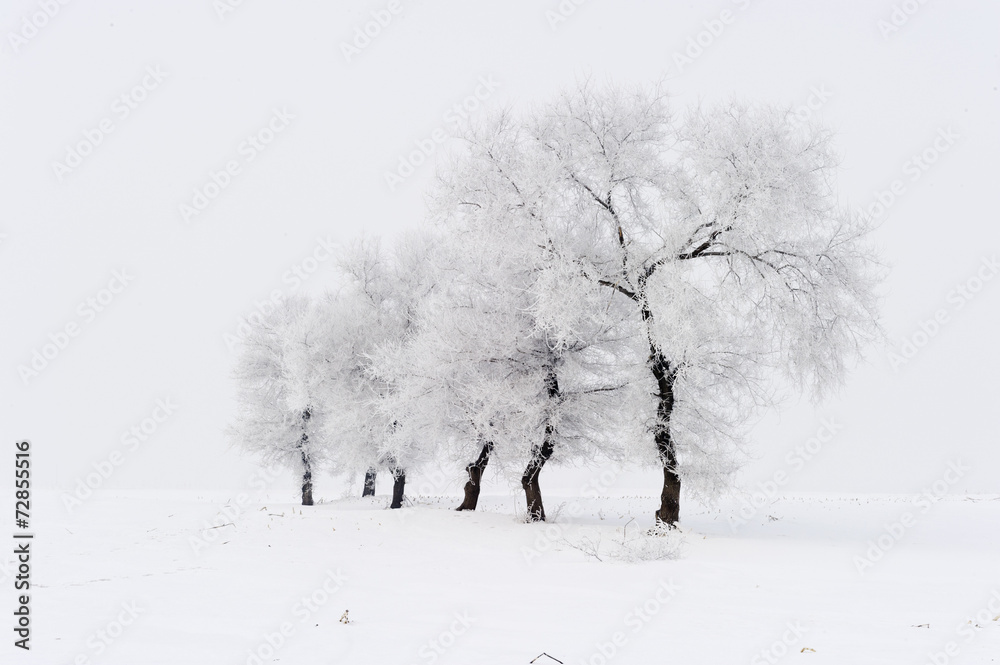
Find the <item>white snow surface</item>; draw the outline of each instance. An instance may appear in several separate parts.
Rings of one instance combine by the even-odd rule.
[[[36,497],[32,570],[32,648],[24,663],[176,664],[313,663],[401,664],[436,663],[526,664],[544,652],[565,663],[787,663],[830,664],[933,663],[990,664],[1000,658],[1000,496],[950,496],[920,507],[912,496],[783,496],[762,507],[742,525],[734,525],[738,502],[707,508],[685,504],[677,558],[628,564],[616,557],[625,524],[631,543],[651,524],[655,496],[545,496],[551,523],[523,524],[523,496],[483,496],[478,512],[455,512],[459,497],[418,497],[401,510],[387,511],[388,497],[328,499],[310,508],[254,496],[136,492],[96,495],[69,514],[55,494]],[[859,573],[857,561],[880,539],[893,542],[882,558]],[[909,526],[888,535],[907,512]],[[12,573],[8,554],[1,577]],[[349,609],[349,624],[338,621]]]

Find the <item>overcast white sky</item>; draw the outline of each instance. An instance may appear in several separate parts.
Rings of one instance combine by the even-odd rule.
[[[0,439],[30,438],[35,446],[35,478],[48,487],[68,488],[117,448],[125,461],[106,485],[121,488],[229,488],[242,486],[255,466],[227,447],[222,432],[232,412],[231,354],[223,337],[272,290],[293,291],[293,268],[309,268],[320,237],[336,243],[363,231],[387,234],[418,223],[433,165],[426,162],[393,191],[384,175],[439,128],[449,131],[448,110],[479,91],[483,109],[540,102],[586,75],[628,83],[664,81],[677,107],[734,95],[759,102],[818,107],[812,114],[837,132],[843,196],[864,208],[899,180],[877,238],[892,269],[885,291],[884,325],[894,346],[942,309],[948,318],[907,363],[892,367],[883,348],[852,376],[841,397],[821,406],[792,402],[757,429],[759,459],[746,472],[751,483],[786,467],[785,453],[815,434],[824,415],[844,425],[818,459],[790,479],[788,491],[913,492],[941,477],[949,460],[960,458],[974,467],[953,491],[1000,492],[1000,448],[997,444],[1000,279],[976,283],[977,271],[1000,250],[996,210],[1000,63],[996,35],[1000,6],[985,1],[909,2],[890,32],[894,0],[661,2],[588,0],[558,23],[559,0],[398,0],[398,14],[385,13],[390,2],[246,1],[222,17],[212,0],[133,3],[112,0],[69,3],[48,19],[37,1],[7,0],[0,11],[0,349]],[[240,169],[204,211],[185,222],[179,208],[232,160]],[[122,433],[151,415],[158,399],[171,400],[177,410],[139,447],[122,446]],[[18,371],[71,323],[77,332],[41,372],[25,381]],[[350,43],[375,11],[392,20],[349,62],[340,44]],[[119,271],[132,279],[100,312],[88,305]],[[95,145],[69,173],[53,165],[89,135]],[[329,263],[322,261],[301,288],[316,292],[333,282]],[[259,150],[244,141],[269,127],[274,139]],[[676,60],[699,35],[704,46],[689,63]],[[952,290],[970,280],[982,288],[968,299]],[[910,160],[925,151],[932,162],[922,169]],[[646,492],[658,492],[654,473]]]

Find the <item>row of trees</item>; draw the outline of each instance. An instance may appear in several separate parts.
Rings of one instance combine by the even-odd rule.
[[[714,496],[725,486],[739,463],[751,416],[776,400],[775,385],[794,386],[819,398],[843,380],[848,365],[878,331],[873,290],[879,273],[866,241],[870,224],[840,203],[833,183],[836,165],[827,133],[815,127],[790,128],[782,111],[731,103],[691,111],[675,120],[659,90],[597,88],[585,84],[518,118],[508,111],[468,130],[462,147],[439,170],[426,227],[399,237],[391,248],[372,238],[359,239],[339,257],[344,287],[320,300],[292,298],[248,334],[237,370],[240,411],[232,433],[248,449],[302,471],[304,504],[311,503],[311,479],[317,470],[366,475],[365,492],[374,491],[374,473],[383,468],[395,477],[392,507],[400,507],[406,472],[433,464],[448,465],[468,475],[462,509],[475,509],[485,469],[521,479],[530,520],[546,519],[538,478],[547,462],[593,465],[610,462],[656,464],[664,471],[657,521],[671,526],[679,520],[681,488]]]

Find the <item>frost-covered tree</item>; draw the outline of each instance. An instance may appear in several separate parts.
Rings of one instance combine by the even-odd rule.
[[[388,251],[379,238],[360,238],[338,258],[347,285],[331,301],[339,313],[330,334],[327,370],[330,377],[324,399],[332,407],[326,426],[330,437],[342,443],[342,467],[365,474],[365,495],[374,494],[375,471],[382,467],[390,472],[394,481],[391,508],[402,507],[406,470],[419,465],[431,454],[427,448],[432,443],[414,438],[406,421],[394,410],[392,397],[396,389],[393,381],[375,373],[372,368],[373,357],[382,346],[402,343],[414,332],[413,323],[421,303],[434,288],[432,273],[425,259],[429,251],[429,237],[418,233],[404,234]]]
[[[510,224],[510,211],[538,220],[550,231],[537,241],[576,275],[630,304],[647,349],[646,368],[655,415],[648,424],[664,481],[656,521],[673,525],[679,520],[681,484],[713,496],[723,487],[738,461],[750,414],[773,401],[772,380],[782,377],[819,398],[844,379],[847,367],[877,330],[874,290],[878,270],[866,243],[870,225],[839,202],[834,180],[836,163],[827,132],[807,126],[790,132],[781,111],[735,103],[696,109],[675,122],[658,91],[593,88],[585,84],[518,122],[500,119],[488,144],[472,141],[460,168],[452,171],[459,185],[451,204],[458,210],[470,209],[501,226]]]
[[[435,196],[435,221],[442,240],[435,258],[439,288],[420,308],[416,333],[405,343],[387,351],[379,370],[398,386],[395,409],[424,437],[449,442],[443,456],[452,462],[468,462],[465,498],[459,509],[475,509],[486,464],[496,458],[499,471],[517,477],[525,493],[528,519],[545,520],[538,474],[550,459],[565,463],[589,463],[598,458],[621,458],[631,429],[641,438],[642,418],[621,407],[622,402],[642,404],[643,399],[629,399],[623,394],[636,388],[636,340],[634,315],[619,296],[581,275],[577,267],[554,249],[553,236],[563,233],[562,220],[549,217],[545,189],[537,188],[525,197],[512,186],[511,172],[530,173],[538,164],[524,160],[501,123],[469,134],[473,148],[499,160],[461,159],[444,175]]]
[[[313,475],[329,460],[329,449],[323,432],[329,406],[321,399],[325,380],[324,363],[327,321],[319,307],[304,296],[289,297],[276,305],[272,312],[252,322],[242,344],[234,373],[237,385],[237,413],[228,433],[235,444],[260,457],[267,464],[281,464],[301,474],[301,505],[313,505]]]

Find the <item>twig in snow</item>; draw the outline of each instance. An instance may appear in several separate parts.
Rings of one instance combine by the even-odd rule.
[[[596,543],[589,539],[591,538],[584,536],[580,544],[576,544],[564,538],[559,541],[589,556],[593,557],[599,561],[604,561],[599,557],[600,535]]]
[[[628,525],[635,521],[635,518],[631,518],[623,527],[623,538],[622,543],[623,547],[626,543],[627,535],[627,529]]]

